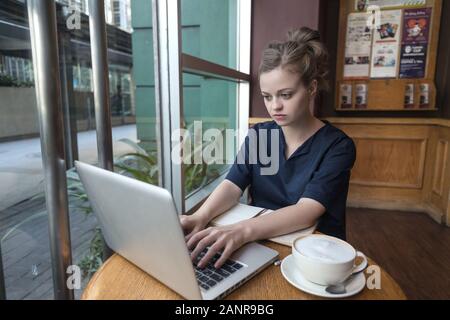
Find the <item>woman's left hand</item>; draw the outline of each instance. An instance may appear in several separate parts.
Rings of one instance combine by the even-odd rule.
[[[196,261],[197,257],[205,248],[209,247],[209,249],[202,259],[198,262],[197,266],[201,268],[205,267],[209,261],[213,258],[216,253],[221,253],[221,257],[215,262],[214,267],[218,269],[225,263],[232,253],[250,241],[250,232],[244,223],[234,224],[235,225],[216,227],[210,227],[197,233],[191,237],[187,243],[188,248],[193,250],[191,254],[192,261]]]

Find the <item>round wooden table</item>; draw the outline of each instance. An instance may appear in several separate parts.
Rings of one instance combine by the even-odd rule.
[[[83,292],[82,299],[89,300],[139,300],[182,299],[182,297],[119,255],[114,253],[94,275]],[[296,299],[303,300],[324,299],[303,292],[294,287],[287,282],[281,273],[280,266],[271,265],[225,298],[231,300],[245,299],[250,300],[285,300]],[[405,300],[406,297],[402,290],[389,274],[380,267],[381,273],[381,289],[370,289],[366,286],[363,291],[348,299],[367,300]],[[262,243],[279,252],[280,260],[291,254],[291,248],[267,241]],[[369,266],[375,264],[369,257]],[[371,275],[366,274],[366,278]]]

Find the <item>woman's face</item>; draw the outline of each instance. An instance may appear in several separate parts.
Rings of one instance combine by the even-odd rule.
[[[281,68],[277,68],[269,72],[264,73],[260,75],[260,86],[267,110],[273,120],[280,126],[289,126],[299,122],[305,117],[311,116],[310,109],[311,94],[303,84],[298,74]]]

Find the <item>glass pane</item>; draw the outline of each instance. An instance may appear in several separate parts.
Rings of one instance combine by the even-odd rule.
[[[189,197],[215,180],[229,169],[229,165],[234,161],[236,148],[237,110],[237,83],[189,74],[183,74],[183,101],[185,129],[189,132],[190,146],[185,147],[184,152],[185,194]]]
[[[237,62],[237,8],[238,0],[181,0],[181,7],[182,39],[182,49],[183,53],[187,54],[218,64],[234,69],[238,69]]]
[[[123,49],[122,55],[109,55],[111,103],[114,127],[113,132],[115,167],[117,172],[155,185],[159,184],[157,155],[156,114],[153,57],[152,12],[151,1],[143,0],[131,1],[112,1],[110,6],[116,15],[120,14],[119,18],[111,18],[110,22],[115,28],[108,28],[108,37]]]
[[[105,16],[107,24],[109,80],[110,104],[111,108],[113,145],[114,168],[116,172],[153,184],[159,185],[156,134],[156,119],[154,92],[153,55],[151,8],[151,2],[144,0],[135,1],[125,0],[106,0],[105,5]],[[83,284],[85,284],[102,264],[104,244],[97,224],[93,224],[89,230],[89,241],[86,246],[86,251],[77,261],[83,274]],[[80,200],[75,209],[84,211],[89,219],[95,220],[90,204],[86,199],[83,187],[75,182],[75,194]],[[83,87],[89,88],[89,95],[93,95],[90,77],[93,70],[89,69],[81,79],[87,84]],[[86,155],[86,161],[97,165],[97,159]],[[96,148],[96,142],[92,145]]]
[[[33,69],[30,47],[27,12],[24,2],[10,1],[2,1],[2,8],[0,12],[0,82],[0,225],[0,242],[3,262],[7,299],[53,299],[53,287],[49,244],[48,221],[43,192],[43,183],[44,175],[42,167],[41,152]]]
[[[0,236],[7,294],[7,299],[53,299],[53,288],[47,214],[43,190],[44,184],[39,134],[39,130],[29,36],[26,8],[24,2],[11,1],[2,3],[0,25],[0,106],[0,185]],[[158,185],[158,165],[156,155],[156,118],[154,95],[151,2],[146,0],[105,0],[105,11],[107,26],[114,161],[117,171]],[[69,120],[64,123],[67,158],[94,164],[98,163],[96,135],[90,37],[86,0],[61,0],[56,3],[58,22],[73,17],[79,18],[80,24],[69,30],[65,24],[58,24],[62,93],[64,113]],[[102,263],[103,242],[99,232],[98,225],[78,176],[73,168],[67,171],[73,264],[81,268],[82,276],[81,288],[75,290],[75,297],[79,298],[84,287],[92,275]]]

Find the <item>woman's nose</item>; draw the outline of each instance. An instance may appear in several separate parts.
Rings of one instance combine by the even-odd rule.
[[[281,99],[277,98],[274,98],[272,102],[272,109],[275,110],[280,110],[284,107],[283,106]]]

